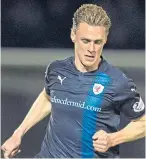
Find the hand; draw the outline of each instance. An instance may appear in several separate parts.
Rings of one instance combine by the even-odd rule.
[[[16,135],[13,135],[7,140],[6,141],[1,147],[2,151],[3,149],[4,158],[7,159],[13,157],[22,151],[19,149],[19,148],[21,144],[21,137],[15,134]]]
[[[94,134],[92,138],[93,140],[93,146],[95,150],[95,151],[102,152],[106,152],[112,145],[112,141],[110,137],[110,134],[109,134],[103,130],[100,130],[98,131]]]

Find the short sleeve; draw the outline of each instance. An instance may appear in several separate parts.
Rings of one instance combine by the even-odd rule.
[[[117,109],[124,114],[127,118],[131,119],[135,119],[141,116],[145,113],[145,106],[141,97],[138,91],[137,90],[136,86],[132,80],[130,79],[128,79],[128,81],[123,86],[119,87],[119,89],[117,93],[116,94],[115,99],[116,109]]]
[[[47,66],[45,73],[45,80],[44,78],[45,82],[45,88],[46,92],[50,97],[50,76],[51,68],[51,64]]]

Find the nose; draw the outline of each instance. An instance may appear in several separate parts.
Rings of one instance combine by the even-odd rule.
[[[95,46],[94,42],[90,42],[89,46],[88,51],[91,53],[95,52]]]

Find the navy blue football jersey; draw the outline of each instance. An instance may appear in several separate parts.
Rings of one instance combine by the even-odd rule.
[[[120,112],[122,113],[130,119],[135,119],[143,115],[145,111],[144,104],[139,94],[136,89],[136,87],[132,80],[126,77],[126,76],[123,72],[111,65],[107,63],[107,61],[102,58],[98,69],[94,71],[82,73],[75,67],[74,62],[74,57],[71,57],[64,60],[56,61],[50,64],[47,68],[45,74],[45,88],[47,93],[51,98],[52,108],[49,122],[47,128],[45,137],[41,147],[41,150],[38,155],[39,157],[56,158],[105,158],[109,157],[112,158],[119,155],[119,151],[118,146],[112,147],[105,153],[97,152],[94,150],[92,137],[95,133],[101,129],[109,133],[118,131],[120,120]]]

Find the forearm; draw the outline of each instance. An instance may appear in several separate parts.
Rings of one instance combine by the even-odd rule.
[[[144,116],[141,120],[137,121],[133,121],[129,123],[126,127],[119,131],[114,133],[111,133],[110,135],[112,143],[112,147],[113,146],[123,143],[133,141],[144,137],[145,135],[145,118]]]
[[[26,132],[36,124],[48,115],[51,111],[51,102],[44,96],[43,92],[41,92],[37,99],[36,99],[28,113],[25,118],[21,124],[14,132],[14,134],[16,134],[22,137],[23,137]]]

